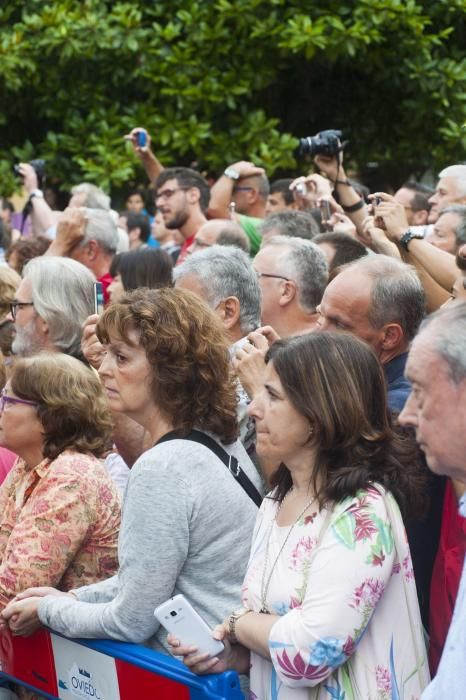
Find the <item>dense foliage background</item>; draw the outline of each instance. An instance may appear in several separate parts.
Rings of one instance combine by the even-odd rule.
[[[0,12],[0,175],[4,192],[15,187],[11,167],[14,160],[45,157],[48,171],[66,187],[83,179],[114,189],[133,179],[144,180],[137,162],[121,136],[134,126],[146,126],[153,136],[156,153],[165,164],[198,162],[202,170],[219,171],[228,163],[245,157],[265,166],[270,174],[296,169],[293,153],[297,136],[311,135],[324,128],[342,128],[350,142],[349,157],[365,176],[377,162],[384,176],[396,184],[407,175],[465,159],[466,133],[462,126],[466,119],[466,3],[462,0],[174,0],[113,2],[101,0],[4,0]]]

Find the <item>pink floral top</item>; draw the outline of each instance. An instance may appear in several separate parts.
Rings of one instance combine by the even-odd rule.
[[[269,612],[281,616],[270,632],[269,645],[272,662],[251,652],[250,699],[276,700],[418,700],[429,679],[419,610],[409,550],[400,513],[392,496],[371,488],[336,505],[330,513],[311,507],[294,527],[274,567],[266,599]],[[267,541],[270,533],[265,582],[290,529],[275,524],[276,502],[266,498],[262,504],[254,534],[250,559],[243,589],[243,605],[257,612],[261,610],[261,594]],[[387,511],[387,500],[395,521],[392,529]]]
[[[54,461],[44,460],[33,469],[28,469],[23,460],[19,459],[0,488],[0,608],[4,607],[14,595],[31,586],[49,585],[67,590],[98,581],[113,575],[118,569],[117,544],[120,521],[120,504],[118,494],[103,465],[94,456],[66,450]]]

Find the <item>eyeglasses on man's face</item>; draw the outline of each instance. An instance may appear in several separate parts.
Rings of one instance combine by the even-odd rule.
[[[6,391],[4,388],[0,393],[0,413],[2,413],[9,404],[20,404],[32,406],[38,406],[37,402],[32,401],[10,396],[5,393]]]
[[[241,192],[252,191],[253,189],[253,187],[249,186],[235,186],[233,189],[233,193]]]
[[[258,279],[265,278],[270,278],[281,279],[287,281],[291,281],[290,278],[280,275],[268,273],[264,273],[257,271],[256,270],[256,274]]]
[[[191,187],[183,187],[182,186],[175,188],[167,188],[156,193],[155,198],[155,202],[164,201],[168,201],[176,192],[181,191],[187,191]]]
[[[17,300],[13,300],[10,304],[10,312],[12,317],[14,321],[16,320],[17,312],[18,308],[20,310],[28,306],[34,306],[34,302],[22,302]]]

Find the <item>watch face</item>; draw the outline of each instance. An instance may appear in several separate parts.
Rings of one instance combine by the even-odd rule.
[[[224,172],[224,173],[226,176],[236,180],[237,179],[239,179],[239,173],[233,168],[228,167]]]

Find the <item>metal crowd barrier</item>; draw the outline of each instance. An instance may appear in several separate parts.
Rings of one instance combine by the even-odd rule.
[[[42,628],[30,637],[15,637],[7,630],[0,632],[0,681],[9,680],[21,685],[50,700],[210,700],[214,699],[235,700],[244,700],[237,673],[230,671],[220,674],[199,677],[190,672],[179,660],[139,645],[114,641],[98,640],[69,639]]]

